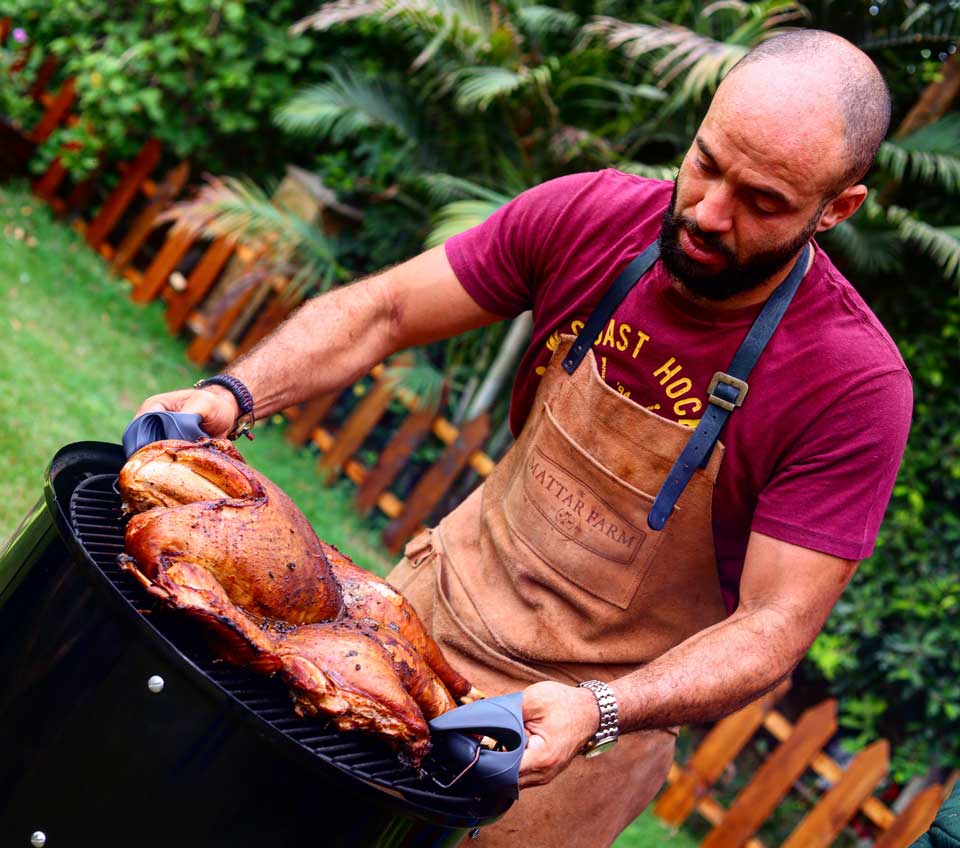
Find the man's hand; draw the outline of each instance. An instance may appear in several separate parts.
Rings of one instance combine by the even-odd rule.
[[[541,682],[530,686],[523,691],[523,718],[528,737],[526,749],[520,765],[520,788],[547,784],[566,768],[596,731],[599,725],[599,708],[594,694],[589,690],[553,682]]]
[[[224,438],[233,430],[239,411],[238,405],[232,393],[226,389],[219,386],[210,386],[202,389],[187,389],[174,391],[149,397],[141,405],[137,412],[135,418],[147,412],[165,411],[200,414],[201,418],[200,426],[210,436],[216,438]]]

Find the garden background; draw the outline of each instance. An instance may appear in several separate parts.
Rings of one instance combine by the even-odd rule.
[[[80,120],[55,131],[30,162],[39,174],[59,155],[77,185],[99,169],[110,189],[108,162],[132,158],[149,137],[160,139],[169,165],[187,157],[196,169],[237,178],[211,182],[182,219],[212,235],[231,234],[280,246],[295,300],[398,261],[477,222],[522,189],[564,173],[608,167],[671,178],[719,78],[752,44],[786,26],[815,26],[843,34],[867,50],[881,68],[895,97],[894,130],[869,178],[873,198],[856,217],[820,240],[892,332],[915,378],[914,428],[876,553],[864,563],[796,677],[798,699],[839,696],[844,738],[857,748],[881,736],[892,740],[896,781],[960,766],[960,657],[957,652],[960,432],[953,422],[960,410],[955,378],[960,350],[960,120],[956,112],[958,3],[659,2],[496,3],[345,0],[319,8],[310,3],[158,2],[150,4],[11,0],[9,13],[17,25],[1,56],[8,79],[31,79],[49,54],[59,57],[57,75],[76,79]],[[1,475],[13,497],[3,507],[0,536],[6,536],[36,496],[42,468],[57,447],[76,438],[116,438],[141,396],[199,377],[183,363],[182,346],[165,338],[158,313],[129,305],[118,280],[74,237],[35,208],[21,188],[5,189],[0,285],[5,322],[0,373],[7,399],[0,427]],[[505,448],[510,368],[527,337],[523,319],[424,350],[402,378],[423,395],[445,383],[444,412],[456,425],[486,411],[493,421],[493,453]],[[377,569],[389,560],[378,550],[376,521],[363,527],[337,492],[316,485],[309,456],[293,456],[269,427],[250,455],[305,508],[320,533]],[[288,161],[314,172],[340,203],[362,213],[362,223],[333,235],[269,204],[269,195]],[[40,109],[21,84],[0,87],[0,113],[14,125],[32,126]],[[118,329],[101,344],[87,320]]]

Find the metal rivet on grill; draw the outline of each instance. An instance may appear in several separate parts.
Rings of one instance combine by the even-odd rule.
[[[44,832],[38,830],[31,835],[30,844],[35,848],[42,848],[46,843],[46,836]]]
[[[163,690],[165,683],[163,678],[158,675],[152,675],[147,682],[147,686],[150,691],[155,694],[160,692]]]

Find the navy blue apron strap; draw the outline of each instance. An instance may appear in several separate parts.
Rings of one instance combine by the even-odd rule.
[[[769,297],[737,351],[727,372],[716,372],[708,388],[708,406],[696,429],[662,485],[648,516],[648,525],[657,532],[663,528],[678,499],[698,467],[705,465],[727,419],[733,410],[742,405],[748,389],[746,380],[777,327],[799,286],[804,276],[811,248],[808,244],[786,278]]]
[[[659,242],[655,241],[629,263],[611,285],[582,329],[562,362],[563,369],[569,374],[573,374],[582,361],[593,342],[605,327],[616,309],[625,297],[653,265],[659,257]]]

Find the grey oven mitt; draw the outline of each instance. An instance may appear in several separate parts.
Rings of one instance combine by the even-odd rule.
[[[434,780],[447,786],[460,781],[484,796],[495,795],[516,799],[519,794],[519,768],[527,740],[522,717],[522,691],[477,701],[444,713],[429,722],[432,746],[431,757],[435,763],[442,766],[448,782],[442,783],[434,773]],[[498,750],[490,750],[482,746],[476,736],[487,736],[498,742]]]
[[[194,413],[180,413],[161,411],[144,413],[130,422],[123,433],[122,444],[127,458],[141,448],[155,441],[167,439],[179,439],[193,441],[204,438],[208,438],[208,434],[200,428],[201,415]]]

